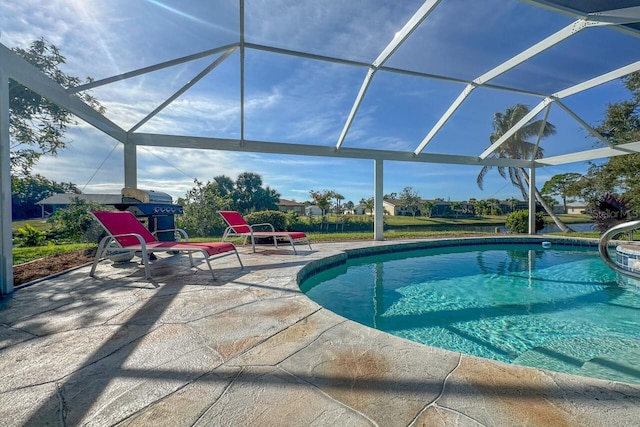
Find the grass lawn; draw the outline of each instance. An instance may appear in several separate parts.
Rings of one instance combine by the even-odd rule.
[[[558,216],[562,222],[566,224],[587,223],[593,223],[593,219],[590,215],[582,214],[559,214]],[[548,222],[552,222],[551,218],[545,217]]]
[[[394,227],[413,227],[430,226],[441,227],[461,225],[473,225],[471,226],[493,225],[497,226],[505,224],[507,216],[503,215],[497,216],[488,215],[482,216],[466,218],[438,218],[422,217],[400,216],[384,216],[385,226]],[[585,223],[589,223],[593,221],[590,215],[580,214],[559,214],[558,217],[566,224]],[[327,219],[331,222],[335,222],[338,217],[328,214]],[[547,215],[544,219],[548,222],[554,222]],[[360,218],[363,216],[348,216],[347,217]]]
[[[34,219],[22,220],[12,222],[12,233],[16,233],[18,229],[24,227],[27,223],[38,230],[48,232],[51,228],[51,224],[47,222],[47,218],[38,218]]]
[[[97,246],[96,244],[81,243],[77,244],[71,244],[51,245],[31,247],[13,247],[13,265],[21,264],[33,260],[46,257],[54,254],[67,252],[95,247]]]
[[[429,226],[443,227],[461,225],[503,225],[506,220],[506,216],[489,216],[466,218],[437,218],[421,217],[399,216],[385,216],[385,225],[392,227],[406,227]]]

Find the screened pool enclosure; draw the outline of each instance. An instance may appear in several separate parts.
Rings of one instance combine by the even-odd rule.
[[[96,149],[113,140],[123,149],[121,187],[138,187],[141,166],[138,159],[140,147],[170,147],[176,150],[207,150],[297,158],[301,156],[346,161],[370,161],[372,192],[375,197],[375,239],[383,239],[382,219],[383,175],[386,165],[418,165],[426,170],[435,164],[475,167],[515,167],[527,169],[533,186],[538,168],[562,166],[640,152],[640,141],[615,145],[593,129],[608,104],[623,99],[620,79],[640,69],[640,1],[575,1],[494,0],[479,2],[457,0],[419,1],[366,0],[351,2],[286,0],[265,3],[254,0],[199,2],[144,1],[133,4],[125,0],[109,2],[63,2],[74,20],[39,29],[21,5],[2,6],[10,29],[0,28],[0,220],[1,228],[0,293],[13,292],[11,213],[9,80],[13,79],[74,114],[82,124],[97,130]],[[36,38],[46,37],[67,57],[68,66],[95,80],[75,87],[61,87],[9,49],[18,43],[20,29]],[[556,124],[557,135],[533,140],[544,152],[542,159],[530,152],[520,158],[501,156],[500,146],[533,119]],[[491,124],[486,117],[518,103],[530,106],[530,112],[492,144],[486,143]],[[89,90],[107,109],[103,116],[81,101],[76,95]],[[73,28],[96,28],[90,35]],[[186,125],[185,114],[198,123]]]

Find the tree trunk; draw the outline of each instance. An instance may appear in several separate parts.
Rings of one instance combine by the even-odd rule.
[[[544,200],[544,199],[536,187],[534,187],[534,194],[537,200],[545,210],[549,216],[553,219],[554,222],[563,233],[570,233],[575,231],[569,227],[560,220],[560,219],[552,210]],[[529,186],[529,177],[524,169],[520,168],[520,171],[523,175],[525,181]]]
[[[560,219],[552,210],[544,200],[544,199],[537,189],[535,187],[535,194],[536,198],[541,204],[550,217],[552,218],[554,222],[559,228],[563,233],[570,233],[575,231],[569,227],[560,220]]]

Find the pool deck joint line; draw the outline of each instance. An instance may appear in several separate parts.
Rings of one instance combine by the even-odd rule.
[[[229,256],[213,262],[217,280],[213,281],[204,260],[196,257],[197,269],[189,267],[188,256],[164,256],[152,265],[153,280],[147,281],[139,264],[101,262],[94,278],[89,278],[87,265],[21,289],[0,301],[0,426],[45,425],[132,425],[136,426],[249,425],[272,426],[340,425],[419,426],[423,425],[486,426],[622,426],[637,425],[640,418],[640,386],[522,367],[426,346],[351,322],[317,305],[300,291],[297,280],[347,258],[345,252],[359,257],[363,251],[387,251],[394,245],[433,245],[425,240],[314,243],[312,251],[300,245],[297,256],[285,248],[262,247],[254,254],[248,246],[238,248],[246,269],[242,271]]]

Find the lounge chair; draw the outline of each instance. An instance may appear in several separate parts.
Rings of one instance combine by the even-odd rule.
[[[93,211],[93,215],[109,234],[101,240],[89,275],[93,278],[98,263],[106,253],[130,253],[141,252],[142,262],[144,266],[146,280],[150,279],[149,254],[156,252],[183,252],[189,255],[191,266],[195,267],[192,254],[198,252],[202,253],[215,280],[215,276],[210,261],[213,256],[223,254],[228,255],[235,253],[242,269],[243,264],[234,245],[227,242],[208,242],[204,243],[189,242],[187,233],[183,229],[161,230],[179,232],[184,241],[175,242],[171,241],[160,241],[129,211]]]
[[[218,211],[228,225],[221,240],[225,242],[227,238],[234,237],[244,237],[243,244],[246,244],[247,238],[251,239],[253,251],[255,254],[255,238],[271,238],[277,249],[277,238],[281,237],[288,239],[295,255],[297,252],[294,243],[305,243],[309,245],[309,249],[312,249],[307,235],[303,232],[276,231],[271,223],[266,223],[249,225],[243,217],[237,211]],[[255,231],[255,227],[266,227],[271,231]]]

